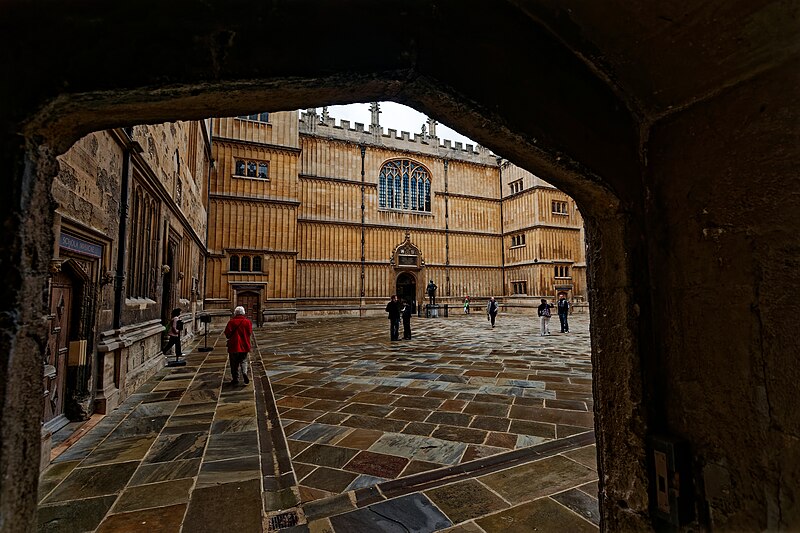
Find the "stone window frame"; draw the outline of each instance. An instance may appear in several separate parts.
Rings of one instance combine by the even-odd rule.
[[[264,263],[262,254],[248,254],[232,253],[229,258],[228,265],[228,273],[250,273],[263,274],[264,272],[263,267]]]
[[[520,248],[526,246],[526,237],[525,233],[519,233],[511,235],[511,248]]]
[[[132,185],[132,193],[130,199],[129,229],[128,236],[128,258],[126,272],[126,298],[147,298],[155,300],[158,281],[158,253],[161,241],[158,229],[160,225],[160,211],[161,205],[154,194],[141,183],[135,176]]]
[[[570,279],[572,278],[571,274],[571,270],[569,265],[554,265],[554,277],[557,279]]]
[[[431,174],[427,167],[420,162],[407,158],[395,158],[385,161],[381,166],[378,178],[378,209],[420,214],[431,214],[432,206]]]
[[[234,160],[232,177],[239,179],[249,179],[261,181],[270,181],[269,176],[269,161],[256,159],[235,157]],[[244,173],[240,175],[239,171],[240,167],[244,169]],[[251,175],[250,171],[251,165],[253,170],[252,175]],[[262,166],[263,168],[263,178],[262,175]]]
[[[515,280],[511,282],[512,290],[512,294],[528,295],[527,288],[527,280]]]
[[[556,215],[565,216],[569,216],[569,206],[567,201],[557,200],[552,200],[551,205],[552,209],[552,214]]]
[[[519,179],[509,183],[510,190],[512,195],[523,191],[524,184],[523,183],[523,179],[521,178]]]

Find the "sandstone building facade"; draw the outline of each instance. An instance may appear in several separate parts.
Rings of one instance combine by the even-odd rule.
[[[211,158],[208,121],[194,121],[100,131],[84,137],[58,159],[58,171],[51,190],[55,205],[55,245],[50,263],[48,333],[44,355],[43,460],[49,460],[49,435],[72,419],[83,419],[93,411],[110,412],[165,363],[161,351],[165,322],[174,308],[181,308],[185,336],[193,335],[195,313],[201,308],[205,262],[207,184]]]
[[[382,129],[379,122],[379,104],[372,104],[372,123],[368,126],[336,120],[312,108],[304,112],[263,113],[212,121],[214,166],[209,191],[209,248],[206,308],[224,317],[234,305],[243,305],[255,323],[330,313],[360,315],[382,312],[388,297],[395,293],[417,305],[425,299],[425,287],[431,279],[437,286],[437,303],[459,305],[466,295],[480,302],[491,296],[504,297],[504,306],[515,310],[532,309],[541,297],[552,298],[561,291],[574,301],[586,301],[586,267],[582,217],[573,200],[550,184],[482,148],[438,139],[435,121],[429,120],[421,135]]]
[[[49,281],[50,326],[44,358],[43,460],[48,459],[50,435],[71,420],[111,411],[163,365],[164,326],[174,308],[180,308],[187,340],[198,330],[198,312],[208,311],[222,323],[235,305],[243,305],[255,324],[321,314],[363,315],[382,312],[388,297],[395,292],[415,303],[423,303],[425,286],[430,279],[439,285],[437,302],[458,305],[467,294],[477,303],[497,295],[510,311],[532,309],[543,295],[551,298],[561,291],[578,303],[586,299],[583,221],[573,200],[547,183],[483,149],[438,141],[433,120],[425,135],[384,133],[378,122],[379,104],[373,104],[373,122],[367,130],[310,110],[113,129],[86,135],[61,157],[51,191],[56,204],[55,236]]]

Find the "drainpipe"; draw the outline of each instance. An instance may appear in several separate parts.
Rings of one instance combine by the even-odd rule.
[[[502,178],[503,162],[502,158],[498,157],[497,160],[499,171],[500,201],[500,207],[501,239],[501,269],[503,292],[504,297],[506,294],[506,284],[505,261],[505,240],[504,225],[503,202],[503,185]]]
[[[120,205],[120,220],[118,230],[118,240],[117,261],[115,279],[115,290],[113,316],[113,329],[119,329],[121,326],[121,319],[124,302],[124,291],[125,269],[127,234],[127,227],[129,211],[129,197],[131,157],[131,148],[126,146],[123,150],[123,156],[121,182]]]
[[[361,260],[360,283],[360,296],[361,300],[360,305],[360,313],[363,317],[365,313],[365,156],[366,148],[365,144],[360,146],[361,160]]]
[[[209,148],[208,156],[209,160],[207,173],[206,202],[206,226],[204,263],[202,301],[202,309],[204,313],[206,312],[205,305],[205,301],[207,294],[208,253],[209,228],[210,222],[210,187],[212,170],[217,163],[212,157],[213,152],[212,147],[213,139],[212,135],[213,129],[213,118],[209,120],[208,132]],[[206,324],[206,329],[208,328],[208,324]],[[263,314],[263,309],[260,310]]]
[[[444,162],[444,180],[445,202],[445,218],[446,258],[445,268],[446,272],[446,296],[451,296],[450,275],[449,239],[449,204],[448,181],[448,176],[449,160],[445,159]]]

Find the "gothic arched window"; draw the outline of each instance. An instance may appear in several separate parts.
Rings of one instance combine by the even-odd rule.
[[[416,162],[405,159],[388,161],[382,166],[379,176],[378,183],[379,207],[392,209],[431,212],[431,202],[430,176],[426,168]]]

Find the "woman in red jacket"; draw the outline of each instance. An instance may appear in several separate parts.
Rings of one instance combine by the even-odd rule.
[[[229,355],[232,379],[231,385],[239,385],[238,375],[240,364],[244,383],[249,384],[247,357],[251,347],[250,338],[252,334],[252,324],[250,320],[244,316],[246,312],[242,306],[237,306],[234,311],[234,315],[229,321],[225,329],[224,333],[227,339],[227,347]]]

